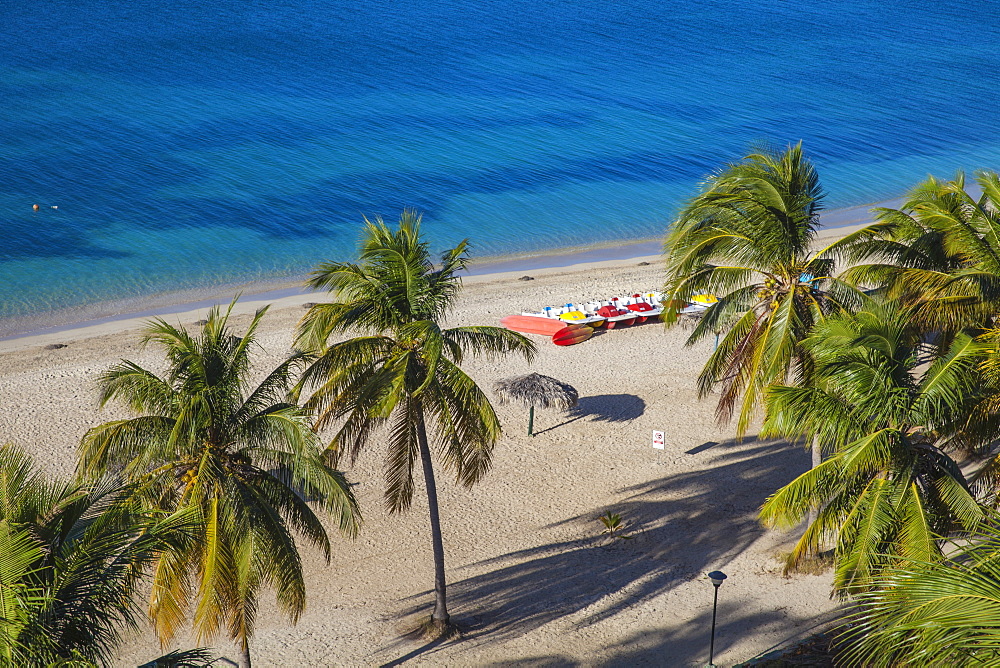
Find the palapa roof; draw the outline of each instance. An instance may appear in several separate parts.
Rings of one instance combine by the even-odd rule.
[[[494,388],[500,399],[500,403],[515,402],[531,407],[567,409],[577,405],[578,399],[578,391],[570,385],[553,378],[536,373],[502,379],[496,382]]]

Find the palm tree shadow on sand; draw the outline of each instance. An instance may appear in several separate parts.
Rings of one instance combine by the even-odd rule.
[[[453,581],[449,588],[455,614],[467,638],[484,641],[514,637],[569,615],[578,615],[581,627],[606,619],[722,566],[746,549],[764,533],[757,520],[758,509],[767,496],[809,468],[809,456],[802,447],[782,442],[745,439],[741,445],[729,440],[713,447],[714,454],[701,470],[685,472],[625,488],[622,500],[614,503],[614,510],[632,523],[629,529],[637,538],[610,544],[600,535],[596,518],[607,508],[601,507],[557,523],[577,526],[583,538],[516,551],[463,567],[482,573]],[[692,661],[702,649],[703,639],[693,631],[690,639],[675,638],[686,633],[683,629],[663,633],[662,642],[671,645],[672,661],[689,643]],[[412,597],[404,615],[416,614],[426,609],[431,591]],[[664,647],[655,642],[631,658],[648,660]],[[574,665],[551,656],[539,657],[540,665]],[[727,640],[717,638],[717,653],[725,651]],[[406,655],[409,660],[423,651],[423,647]],[[610,596],[626,590],[627,596]],[[741,613],[733,609],[733,621]]]
[[[674,625],[655,630],[645,630],[615,641],[600,648],[607,658],[598,664],[604,667],[661,666],[693,666],[707,665],[712,612],[710,603],[699,614],[682,625]],[[777,644],[763,651],[753,658],[760,658],[778,648],[808,636],[833,622],[838,612],[828,612],[804,623],[794,619],[790,620],[782,609],[762,612],[747,612],[741,604],[720,599],[715,639],[715,660],[722,656],[751,629],[757,630],[778,627],[784,632]],[[576,658],[558,654],[545,654],[531,657],[519,658],[515,664],[520,668],[566,668],[595,665],[593,661],[581,662]],[[489,667],[509,666],[512,662],[500,660],[482,665]],[[835,665],[831,663],[807,664],[826,667]]]
[[[537,431],[536,435],[545,433],[585,418],[589,418],[593,421],[606,422],[628,422],[641,416],[645,413],[646,404],[644,400],[636,395],[626,394],[610,394],[583,397],[579,399],[578,405],[567,411],[568,419],[551,427]]]

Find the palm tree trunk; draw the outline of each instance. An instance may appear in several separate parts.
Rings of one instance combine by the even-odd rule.
[[[822,450],[820,441],[818,435],[814,435],[812,438],[811,447],[811,456],[812,460],[811,464],[811,468],[816,469],[822,462]],[[807,518],[807,527],[818,519],[818,508],[814,506],[809,510]]]
[[[238,664],[240,668],[251,668],[251,662],[249,644],[248,638],[244,636],[239,642],[239,647]]]
[[[418,410],[417,434],[428,502],[431,528],[435,573],[435,604],[431,619],[432,624],[442,630],[449,625],[450,617],[447,610],[445,570],[443,542],[438,506],[436,486],[432,463],[422,411]]]

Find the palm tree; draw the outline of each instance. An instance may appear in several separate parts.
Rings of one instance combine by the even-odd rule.
[[[1000,536],[997,532],[997,517],[992,517],[991,529],[944,560],[926,561],[907,560],[883,574],[876,582],[876,587],[860,595],[845,618],[838,641],[841,646],[838,665],[873,667],[940,665],[1000,667]]]
[[[387,444],[385,500],[391,513],[409,509],[414,492],[414,466],[419,458],[428,499],[435,573],[435,605],[427,632],[444,633],[451,627],[446,598],[445,563],[431,444],[444,467],[454,473],[458,482],[468,487],[478,482],[491,467],[493,449],[502,430],[488,397],[460,366],[468,355],[501,356],[515,351],[531,361],[535,347],[522,335],[502,328],[483,326],[443,327],[442,321],[454,303],[461,282],[457,273],[467,265],[467,241],[445,252],[437,269],[432,264],[428,244],[421,240],[419,215],[406,209],[394,231],[380,219],[366,222],[359,263],[325,262],[312,275],[309,286],[332,291],[336,301],[311,307],[300,326],[299,344],[319,356],[303,376],[302,386],[315,389],[307,405],[318,412],[318,427],[340,423],[328,450],[334,462],[345,452],[353,461],[380,429]],[[362,335],[335,343],[333,338],[351,331]]]
[[[835,263],[826,256],[830,249],[812,252],[823,195],[815,168],[802,154],[801,143],[782,152],[763,150],[750,154],[741,162],[729,165],[708,180],[703,189],[680,214],[665,243],[667,275],[665,320],[669,324],[676,321],[678,308],[699,293],[715,293],[720,299],[706,311],[688,341],[689,346],[712,333],[727,332],[698,377],[699,396],[704,397],[718,387],[721,391],[717,412],[720,421],[730,419],[742,394],[736,430],[742,435],[747,431],[768,385],[807,375],[807,360],[800,341],[839,304],[823,288],[828,282]]]
[[[144,511],[131,502],[132,490],[106,478],[91,484],[46,481],[29,456],[11,445],[0,447],[0,666],[76,665],[89,666],[105,665],[111,660],[124,632],[137,630],[136,589],[143,583],[147,565],[166,549],[175,549],[190,541],[195,522],[189,510],[171,514]]]
[[[980,387],[977,395],[978,401],[968,416],[968,422],[976,427],[968,431],[1000,432],[1000,325],[995,324],[980,334],[976,339],[985,350],[985,357],[978,370]],[[972,487],[983,504],[1000,508],[1000,450],[995,442],[972,438],[957,444],[974,460],[983,460],[971,478]]]
[[[870,301],[857,314],[828,317],[804,343],[816,364],[812,384],[803,387],[773,386],[768,392],[763,436],[816,437],[835,448],[833,456],[777,491],[763,505],[760,516],[765,525],[790,528],[802,520],[812,508],[819,508],[818,517],[810,523],[788,559],[791,568],[805,555],[818,553],[825,538],[834,538],[837,564],[834,586],[841,592],[856,592],[870,587],[881,570],[901,557],[929,561],[940,556],[940,539],[958,531],[973,529],[982,518],[982,510],[957,464],[947,453],[949,446],[988,442],[997,435],[994,426],[969,419],[984,393],[979,370],[987,347],[966,335],[960,335],[928,365],[917,355],[919,339],[912,323],[912,309]]]
[[[354,535],[361,517],[346,478],[323,462],[321,443],[311,427],[309,413],[286,400],[290,380],[301,359],[296,355],[278,366],[255,387],[249,384],[255,333],[267,308],[257,311],[243,336],[233,335],[228,325],[235,300],[224,313],[214,307],[197,337],[160,319],[148,323],[142,343],[157,345],[166,355],[167,371],[162,377],[128,360],[114,366],[100,377],[101,406],[117,401],[138,416],[109,422],[88,431],[81,443],[79,469],[86,477],[116,470],[139,489],[137,495],[153,508],[169,511],[194,507],[199,519],[197,541],[162,554],[155,562],[150,614],[162,641],[170,639],[184,620],[189,601],[195,599],[194,622],[199,639],[211,638],[224,629],[240,648],[242,666],[250,666],[249,641],[253,634],[259,590],[267,584],[275,589],[278,605],[295,622],[305,607],[306,595],[300,558],[293,531],[321,548],[329,560],[330,542],[324,526],[306,499],[333,513],[343,534]]]
[[[960,173],[952,181],[942,182],[932,176],[913,190],[901,209],[875,208],[877,222],[851,235],[837,246],[852,266],[840,278],[855,285],[882,289],[889,297],[922,307],[914,312],[915,321],[926,330],[945,336],[990,321],[1000,300],[1000,177],[995,172],[981,171],[975,178],[983,194],[976,198],[967,192],[964,174]]]

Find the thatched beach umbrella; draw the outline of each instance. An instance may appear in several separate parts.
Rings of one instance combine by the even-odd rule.
[[[530,374],[503,379],[494,383],[494,388],[500,399],[500,403],[514,402],[529,406],[529,417],[528,434],[533,436],[534,407],[566,409],[577,405],[578,399],[578,391],[570,385],[550,377],[535,373]]]

